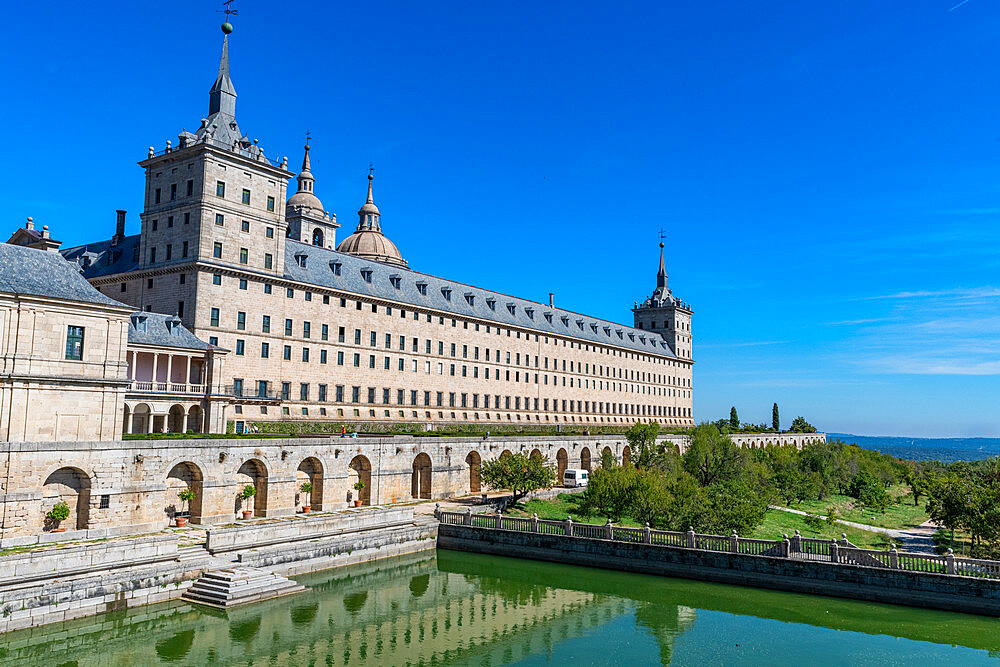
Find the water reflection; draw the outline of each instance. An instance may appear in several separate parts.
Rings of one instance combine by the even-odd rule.
[[[645,576],[535,562],[442,551],[298,577],[311,591],[222,613],[177,602],[113,613],[0,637],[0,665],[9,666],[45,664],[126,665],[169,663],[175,665],[246,664],[310,665],[476,664],[490,666],[515,663],[573,662],[586,664],[718,661],[726,638],[743,633],[798,639],[805,659],[855,658],[888,636],[910,641],[914,650],[951,652],[932,655],[972,663],[1000,654],[1000,622],[992,619]],[[818,657],[807,652],[825,641],[834,647]]]

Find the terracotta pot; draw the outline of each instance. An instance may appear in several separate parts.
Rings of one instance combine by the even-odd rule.
[[[253,515],[253,511],[251,510],[244,510],[243,509],[242,514],[244,520],[250,519]]]
[[[362,501],[360,500],[354,500],[354,507],[361,507],[362,505]]]
[[[302,508],[303,513],[309,513],[311,509],[311,506],[309,505],[303,505]]]
[[[188,517],[181,517],[177,516],[179,517],[175,517],[175,523],[176,527],[185,527],[188,521]]]
[[[55,528],[50,531],[50,532],[55,533],[61,533],[66,531],[66,529],[64,528]]]

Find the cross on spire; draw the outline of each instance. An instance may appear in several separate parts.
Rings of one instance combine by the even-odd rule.
[[[306,129],[305,135],[306,145],[308,146],[310,142],[311,134],[310,130]]]
[[[665,230],[661,227],[659,234],[660,241],[663,242],[664,238],[665,238],[666,234]]]
[[[374,173],[374,169],[373,164],[371,161],[369,164],[369,174],[371,177]]]
[[[224,0],[222,4],[223,4],[224,8],[223,10],[215,10],[219,13],[225,12],[226,16],[226,22],[229,22],[230,15],[238,15],[238,10],[231,8],[231,5],[234,0]]]

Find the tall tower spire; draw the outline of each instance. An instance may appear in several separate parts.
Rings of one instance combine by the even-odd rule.
[[[221,26],[224,33],[224,39],[217,78],[210,91],[210,97],[209,116],[220,113],[235,119],[235,103],[237,95],[231,79],[229,69],[228,36],[232,31],[232,27],[229,23],[225,23]]]
[[[657,276],[657,288],[661,290],[666,290],[667,286],[667,275],[665,267],[664,254],[664,244],[661,240],[660,245],[660,259],[659,268]]]

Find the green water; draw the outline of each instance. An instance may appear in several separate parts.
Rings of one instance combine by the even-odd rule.
[[[760,664],[813,665],[836,664],[1000,664],[1000,619],[922,610],[445,551],[439,551],[297,577],[310,591],[222,613],[177,602],[149,606],[0,636],[0,665],[264,665],[556,665],[653,664],[705,665]]]

